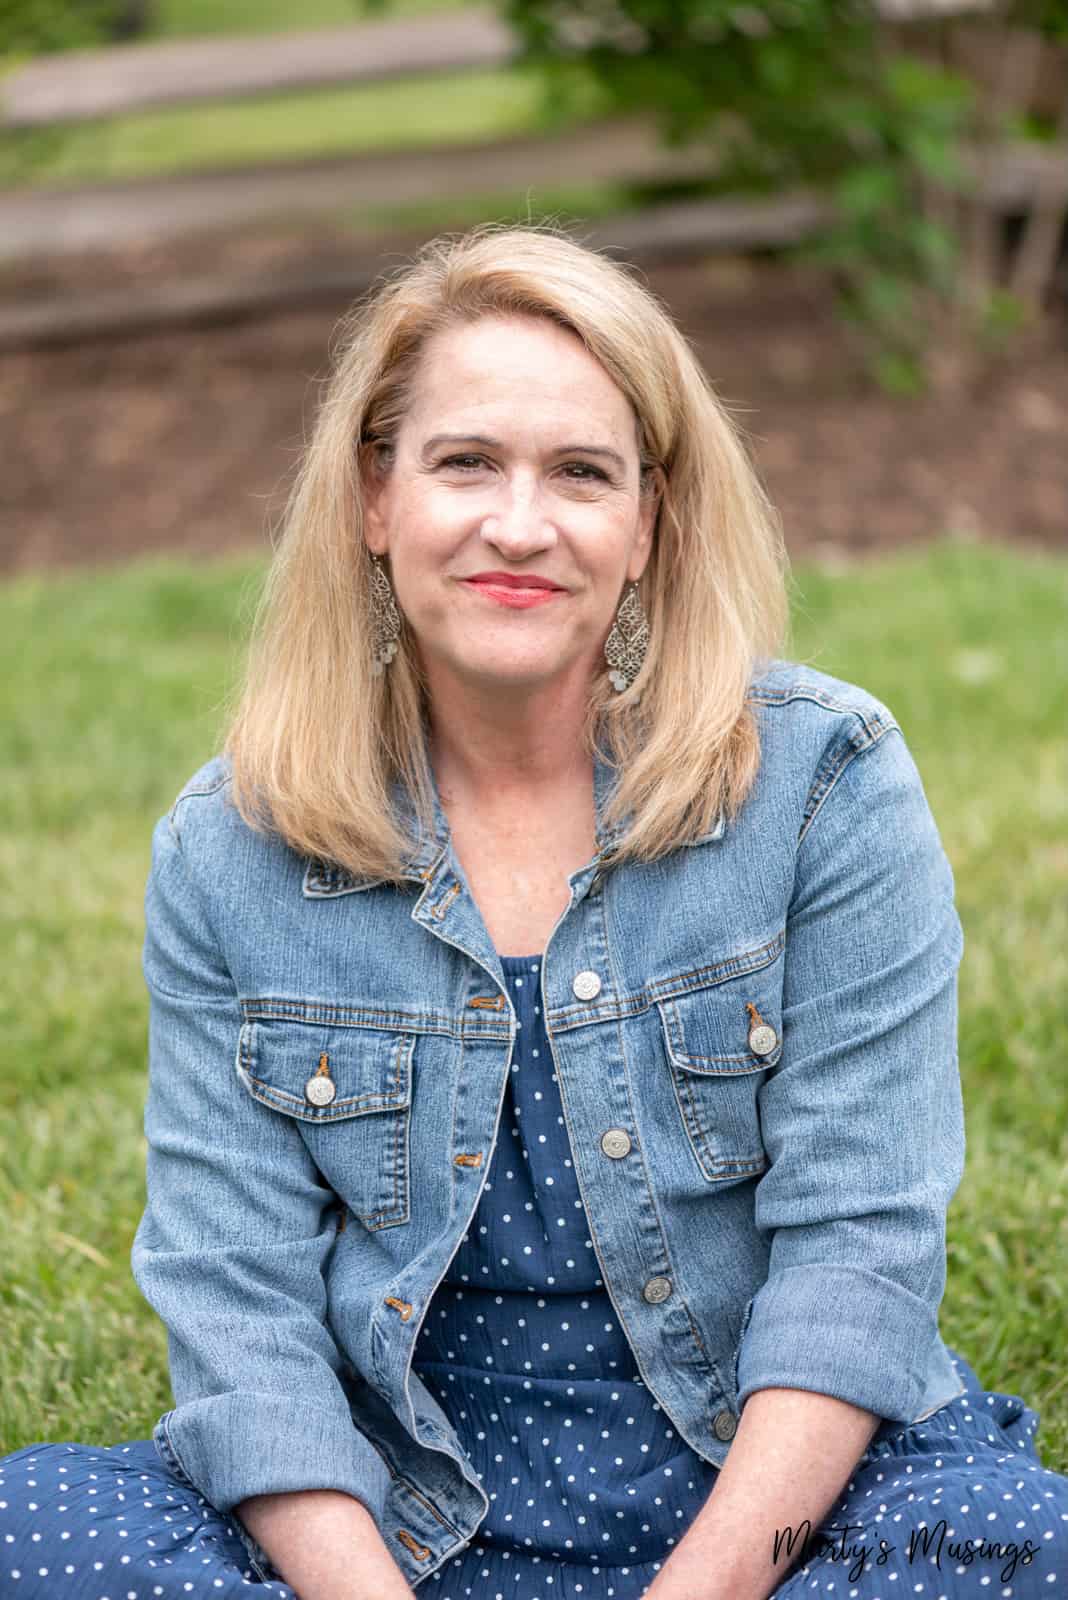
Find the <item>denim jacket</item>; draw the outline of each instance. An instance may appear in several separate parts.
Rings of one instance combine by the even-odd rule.
[[[624,823],[601,827],[614,766],[595,762],[596,855],[576,873],[541,962],[541,1005],[596,1260],[642,1377],[683,1439],[707,1462],[723,1464],[746,1397],[768,1385],[822,1392],[875,1412],[884,1434],[924,1418],[964,1390],[939,1332],[947,1205],[963,1174],[964,1126],[957,1058],[957,974],[963,946],[951,871],[912,755],[891,712],[864,689],[782,659],[761,665],[749,687],[763,748],[758,778],[739,815],[655,862],[599,867]],[[362,1501],[410,1584],[439,1568],[473,1536],[489,1502],[441,1408],[410,1365],[427,1308],[473,1218],[493,1153],[517,1026],[499,960],[454,851],[436,789],[434,833],[418,831],[407,795],[393,787],[417,840],[402,886],[352,875],[249,828],[228,800],[228,758],[219,756],[194,775],[154,829],[143,964],[150,997],[146,1207],[132,1247],[132,1273],[167,1328],[174,1401],[152,1434],[164,1464],[224,1513],[248,1495],[332,1487]],[[257,1573],[279,1577],[266,1553],[234,1519]]]

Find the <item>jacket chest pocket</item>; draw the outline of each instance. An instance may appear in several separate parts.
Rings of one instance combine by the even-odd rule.
[[[410,1129],[413,1057],[417,1034],[378,1029],[266,1018],[247,1020],[241,1029],[236,1066],[244,1086],[257,1101],[300,1124],[302,1137],[320,1172],[349,1210],[370,1230],[410,1220]]]
[[[672,1086],[682,1124],[704,1177],[711,1181],[754,1175],[766,1170],[767,1158],[760,1129],[758,1090],[781,1056],[781,958],[767,967],[741,977],[657,1001]]]

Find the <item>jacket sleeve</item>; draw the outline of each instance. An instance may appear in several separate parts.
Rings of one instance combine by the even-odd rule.
[[[770,1162],[755,1191],[755,1224],[770,1235],[769,1276],[746,1308],[737,1355],[738,1404],[758,1389],[777,1385],[827,1393],[891,1420],[912,1421],[920,1411],[925,1366],[938,1335],[938,1311],[945,1285],[945,1219],[964,1166],[964,1123],[957,1053],[957,974],[963,948],[952,874],[913,759],[893,719],[873,741],[839,747],[824,762],[800,841],[786,930],[781,1059],[758,1093],[762,1131]]]
[[[249,1097],[234,1069],[241,1018],[234,985],[171,816],[156,823],[145,901],[146,925],[143,966],[150,997],[148,1090],[144,1121],[147,1149],[147,1204],[133,1242],[130,1266],[140,1290],[166,1325],[175,1407],[158,1422],[153,1438],[162,1457],[223,1513],[249,1495],[316,1488],[345,1490],[374,1512],[383,1505],[390,1472],[376,1450],[354,1426],[339,1376],[340,1356],[326,1322],[324,1264],[335,1235],[334,1195],[326,1188],[291,1119],[275,1114]]]

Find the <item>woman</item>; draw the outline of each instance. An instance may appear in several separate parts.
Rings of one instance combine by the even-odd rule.
[[[728,418],[663,307],[625,270],[546,228],[488,229],[432,243],[353,314],[294,493],[224,751],[191,779],[154,832],[143,963],[151,997],[147,1204],[131,1253],[137,1283],[168,1327],[174,1402],[148,1442],[29,1446],[4,1460],[9,1592],[93,1600],[264,1591],[305,1600],[391,1600],[422,1584],[440,1600],[472,1595],[523,1600],[762,1600],[762,1596],[1047,1595],[1068,1591],[1068,1480],[1044,1469],[1032,1444],[1038,1417],[1017,1397],[989,1391],[939,1336],[947,1205],[961,1177],[964,1144],[956,1046],[956,978],[962,947],[950,869],[900,727],[865,690],[779,657],[788,611],[778,525]]]

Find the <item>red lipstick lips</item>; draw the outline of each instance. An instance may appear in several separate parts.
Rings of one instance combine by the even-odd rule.
[[[499,587],[510,587],[518,589],[542,589],[555,590],[561,587],[550,580],[537,574],[519,574],[494,571],[490,572],[481,572],[463,581],[482,583],[489,583]]]
[[[538,574],[523,575],[495,572],[478,574],[462,582],[473,592],[495,603],[504,605],[514,609],[524,609],[548,603],[557,596],[567,591]]]

